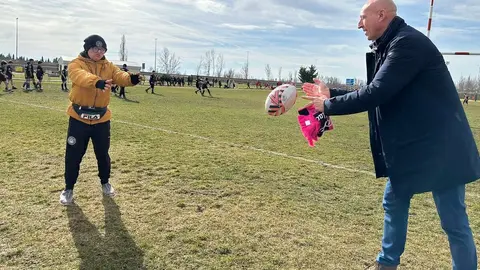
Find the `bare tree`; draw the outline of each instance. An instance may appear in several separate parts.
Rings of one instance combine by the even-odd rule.
[[[293,79],[294,83],[297,83],[298,76],[297,75],[298,71],[296,69],[294,72],[294,78]]]
[[[344,85],[339,78],[331,76],[318,76],[319,79],[324,82],[327,86],[332,88],[343,87]]]
[[[215,65],[216,57],[216,53],[214,49],[213,48],[210,52],[211,63],[212,71],[212,76],[215,76]]]
[[[223,69],[225,65],[224,58],[223,59],[223,54],[218,54],[217,58],[216,67],[216,75],[217,77],[221,77]]]
[[[249,52],[247,52],[247,59],[243,66],[242,66],[240,74],[242,74],[242,76],[244,79],[248,79],[249,77]]]
[[[278,73],[278,80],[281,81],[282,79],[282,74],[281,76],[282,72],[282,67],[280,67]]]
[[[205,54],[203,61],[204,74],[207,76],[210,76],[211,67],[212,63],[211,51],[207,51]]]
[[[475,92],[479,92],[480,90],[480,75],[476,78],[475,91]]]
[[[465,90],[467,92],[473,92],[475,89],[475,84],[476,84],[474,79],[471,78],[471,76],[468,76],[467,81],[466,79]]]
[[[233,78],[235,75],[235,70],[231,68],[229,70],[224,73],[224,77],[227,78]]]
[[[459,92],[463,92],[465,91],[465,87],[466,81],[465,77],[461,76],[458,82],[457,83],[457,91]]]
[[[268,63],[265,67],[265,71],[267,79],[267,80],[271,80],[271,68],[269,64]]]
[[[242,65],[241,72],[238,74],[241,74],[241,77],[239,78],[248,79],[249,71],[249,65],[247,61],[243,66]]]
[[[159,56],[159,60],[161,67],[161,71],[167,74],[178,74],[181,64],[180,58],[175,55],[175,53],[170,53],[169,49],[165,47],[164,47]]]
[[[122,35],[121,39],[119,55],[120,59],[120,61],[127,61],[128,55],[128,53],[126,49],[126,40],[125,35]]]
[[[290,70],[288,77],[289,82],[292,82],[293,80],[293,74]]]
[[[355,79],[355,86],[360,87],[364,86],[366,84],[365,80],[361,79]]]
[[[478,78],[473,78],[470,76],[467,77],[461,76],[458,81],[456,85],[457,89],[458,92],[463,93],[476,93],[480,91],[480,76],[476,77]]]
[[[197,71],[196,75],[199,76],[201,71],[202,67],[204,67],[204,60],[203,55],[200,59],[200,61],[198,65],[197,66]]]
[[[239,79],[244,79],[244,77],[243,70],[240,72],[238,72],[234,74],[234,78]]]

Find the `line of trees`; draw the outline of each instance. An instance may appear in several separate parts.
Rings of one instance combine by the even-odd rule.
[[[480,75],[477,77],[473,77],[469,76],[467,77],[461,76],[456,85],[458,92],[467,93],[473,93],[480,92]]]
[[[213,49],[206,51],[201,57],[197,65],[196,72],[197,77],[199,75],[212,76],[221,77],[225,67],[225,61],[222,53],[218,53]]]
[[[14,54],[11,54],[9,53],[5,55],[5,54],[0,53],[0,60],[7,60],[5,61],[11,60],[22,61],[26,61],[33,57],[20,56],[16,59]],[[53,58],[53,60],[50,60],[50,58],[48,58],[45,60],[43,56],[39,60],[46,63],[58,63],[59,58]],[[37,60],[36,58],[35,60]]]

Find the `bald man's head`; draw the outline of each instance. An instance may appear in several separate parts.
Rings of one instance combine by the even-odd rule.
[[[393,0],[368,0],[364,6],[365,7],[366,6],[373,9],[378,10],[385,10],[392,11],[396,12],[397,8]]]
[[[363,7],[360,14],[360,20],[358,24],[358,28],[364,30],[365,34],[369,40],[375,40],[381,37],[387,28],[390,23],[397,14],[397,8],[393,0],[368,0],[366,4]]]

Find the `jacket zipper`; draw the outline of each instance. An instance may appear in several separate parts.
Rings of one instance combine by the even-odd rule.
[[[96,100],[98,94],[98,90],[99,89],[95,88],[95,95],[93,107],[95,108]],[[93,62],[95,63],[95,75],[99,76],[97,73],[97,63]],[[90,120],[90,121],[92,125],[93,120]]]

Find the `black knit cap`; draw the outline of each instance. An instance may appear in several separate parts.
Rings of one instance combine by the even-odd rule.
[[[105,41],[101,36],[97,35],[91,35],[85,39],[84,42],[84,50],[87,51],[91,48],[97,47],[101,47],[107,50],[107,45]]]

